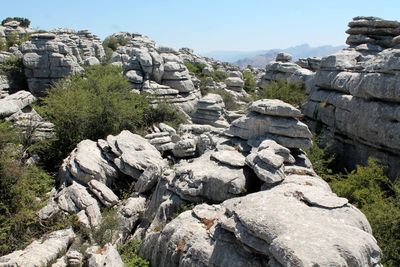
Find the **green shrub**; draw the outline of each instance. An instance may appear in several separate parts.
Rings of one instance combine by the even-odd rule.
[[[253,93],[254,92],[256,87],[256,83],[253,75],[251,71],[247,70],[243,72],[243,76],[245,84],[244,86],[244,90],[249,93]]]
[[[54,123],[56,139],[49,143],[42,145],[41,149],[50,149],[54,152],[59,151],[58,155],[53,155],[60,160],[75,147],[77,143],[84,139],[96,140],[100,138],[104,138],[110,134],[116,134],[125,129],[135,132],[146,125],[145,114],[150,110],[148,101],[142,96],[132,92],[131,87],[127,79],[123,76],[120,68],[109,65],[97,65],[87,69],[84,77],[77,75],[71,77],[60,81],[49,91],[47,96],[42,99],[42,106],[35,107],[45,118]]]
[[[27,81],[25,74],[24,69],[22,58],[19,58],[12,56],[6,59],[3,63],[4,64],[0,64],[0,74],[2,74],[8,76],[10,81],[12,81],[11,87],[16,89],[19,90],[23,90],[28,88]]]
[[[32,238],[37,237],[43,232],[38,225],[35,218],[35,212],[42,207],[45,195],[51,188],[54,182],[53,178],[41,169],[35,166],[24,165],[22,161],[22,152],[18,137],[18,133],[10,127],[9,123],[0,123],[0,255],[7,254],[16,249],[20,249],[28,244]]]
[[[128,39],[123,36],[110,36],[106,38],[105,39],[102,44],[104,48],[105,52],[105,56],[102,61],[103,61],[104,64],[106,64],[111,61],[110,60],[113,52],[120,46],[124,46],[127,44],[128,40]]]
[[[211,77],[212,77],[214,81],[219,82],[223,82],[227,77],[228,79],[228,74],[226,72],[222,71],[220,71],[216,70],[211,73]]]
[[[161,102],[157,104],[157,105],[150,108],[146,115],[146,124],[147,126],[151,126],[152,124],[157,123],[163,122],[176,129],[178,128],[180,124],[188,123],[186,116],[183,112],[176,107],[171,104],[165,102]]]
[[[225,105],[225,109],[230,111],[239,110],[241,107],[236,101],[233,95],[223,89],[216,90],[214,89],[210,89],[206,91],[208,92],[206,93],[211,93],[220,95],[221,96],[223,100]]]
[[[1,25],[3,25],[8,22],[13,20],[16,21],[20,22],[20,26],[23,27],[28,28],[30,24],[31,23],[29,19],[21,17],[7,17],[6,19],[2,20]]]
[[[261,88],[257,92],[253,94],[253,98],[257,100],[258,99],[279,99],[296,107],[300,107],[306,98],[305,88],[299,83],[297,84],[293,83],[289,83],[286,81],[282,80],[275,82],[271,82],[267,87]]]
[[[317,146],[318,142],[314,142],[314,146],[306,152],[311,161],[316,172],[329,183],[333,191],[338,195],[342,197],[346,197],[350,202],[358,207],[366,216],[372,228],[374,236],[383,252],[383,261],[384,266],[400,266],[400,181],[392,182],[385,174],[384,168],[374,159],[369,159],[367,166],[359,166],[350,173],[334,173],[328,168],[333,158],[325,150]]]
[[[124,263],[126,267],[146,267],[150,266],[149,262],[139,256],[138,255],[140,244],[139,240],[133,239],[125,243],[125,244],[118,246],[118,251],[121,256],[121,258]]]
[[[95,228],[93,228],[91,232],[93,240],[101,247],[108,243],[112,243],[113,239],[118,231],[120,227],[120,221],[117,216],[117,210],[115,209],[107,209],[102,212],[102,219],[100,224]]]
[[[189,72],[194,73],[196,75],[202,75],[202,71],[205,66],[204,64],[198,63],[194,63],[187,61],[185,61],[184,64],[187,68]]]

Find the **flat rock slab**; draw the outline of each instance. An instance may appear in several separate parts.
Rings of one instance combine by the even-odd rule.
[[[241,167],[245,166],[245,158],[242,154],[237,151],[233,150],[221,150],[223,151],[218,151],[211,154],[211,157],[219,162],[235,167]]]
[[[278,99],[261,99],[263,100],[258,100],[253,102],[250,106],[249,109],[250,111],[254,111],[262,114],[274,116],[291,117],[301,117],[302,115],[300,111],[291,105],[282,101]]]

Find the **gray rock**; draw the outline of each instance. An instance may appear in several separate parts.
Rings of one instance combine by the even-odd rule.
[[[274,116],[291,117],[301,117],[302,115],[300,111],[289,104],[282,101],[283,100],[275,99],[261,99],[263,100],[258,100],[251,103],[249,110],[252,111],[263,114],[268,115]]]
[[[20,91],[18,92],[13,94],[5,97],[5,98],[0,99],[0,118],[2,118],[10,116],[20,111],[24,108],[28,106],[33,103],[36,99],[32,94],[26,91]]]
[[[242,154],[235,150],[224,150],[220,151],[214,152],[211,154],[211,158],[216,160],[221,163],[234,167],[241,167],[245,166],[245,158]]]
[[[72,229],[66,229],[53,232],[45,236],[38,240],[33,241],[32,243],[23,250],[17,250],[10,254],[0,257],[0,266],[4,267],[11,266],[25,266],[23,267],[47,266],[56,260],[64,253],[65,253],[70,244],[74,241],[75,235]]]
[[[120,256],[117,250],[112,244],[108,243],[103,247],[101,248],[97,246],[89,247],[86,251],[85,253],[87,258],[87,263],[89,267],[99,267],[108,266],[119,267],[123,267],[124,265]]]
[[[70,174],[76,180],[82,183],[86,184],[93,179],[101,182],[109,186],[118,177],[118,173],[111,161],[108,161],[99,147],[96,142],[89,140],[82,140],[65,160],[60,168],[59,177],[62,180],[66,180]]]
[[[292,57],[293,58],[290,54],[282,52],[278,53],[275,60],[278,62],[288,62],[292,61]]]
[[[91,192],[99,199],[101,203],[107,207],[111,207],[117,204],[119,200],[117,196],[115,195],[113,191],[104,184],[96,180],[90,180],[88,183],[88,187]]]

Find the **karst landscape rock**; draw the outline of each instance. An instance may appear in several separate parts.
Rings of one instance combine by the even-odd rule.
[[[19,148],[23,153],[23,165],[40,166],[41,159],[29,146],[52,140],[59,129],[50,116],[43,116],[41,102],[58,82],[69,82],[69,77],[81,77],[90,66],[105,64],[117,66],[131,87],[131,93],[145,97],[153,108],[163,105],[172,105],[184,117],[185,123],[174,125],[164,122],[155,122],[138,131],[123,129],[95,139],[81,138],[58,164],[51,190],[40,200],[30,230],[60,222],[57,228],[43,228],[26,246],[0,257],[0,267],[79,266],[126,266],[126,245],[136,243],[128,249],[152,266],[382,266],[382,252],[367,217],[348,199],[338,196],[313,165],[309,151],[317,145],[314,135],[319,130],[349,170],[359,164],[365,164],[371,155],[388,166],[388,175],[394,179],[400,172],[400,22],[373,17],[355,17],[348,25],[347,48],[324,58],[306,58],[293,62],[291,54],[281,53],[264,69],[245,69],[198,55],[188,48],[176,49],[160,45],[142,33],[114,32],[107,40],[118,40],[116,47],[103,46],[101,39],[87,30],[55,29],[44,32],[20,26],[17,21],[0,26],[0,40],[16,32],[23,41],[0,53],[0,66],[6,64],[8,58],[18,58],[27,84],[25,88],[15,88],[15,77],[0,71],[0,118],[30,137],[31,143]],[[304,86],[306,98],[301,107],[277,99],[251,97],[277,81]],[[248,72],[254,77],[254,92],[248,89]]]

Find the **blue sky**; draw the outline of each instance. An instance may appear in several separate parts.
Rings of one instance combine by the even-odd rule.
[[[360,15],[377,16],[387,19],[400,20],[400,0],[394,0],[293,0],[240,0],[139,0],[124,1],[114,0],[103,1],[97,0],[50,0],[17,0],[4,2],[0,10],[0,19],[9,16],[20,16],[29,18],[32,22],[31,26],[46,29],[61,27],[67,27],[75,29],[88,29],[102,38],[118,31],[138,32],[147,35],[160,44],[171,46],[176,48],[189,47],[200,53],[216,50],[235,50],[246,51],[288,47],[304,43],[308,43],[314,46],[328,44],[337,45],[344,44],[346,38],[345,31],[348,23],[352,17]]]

